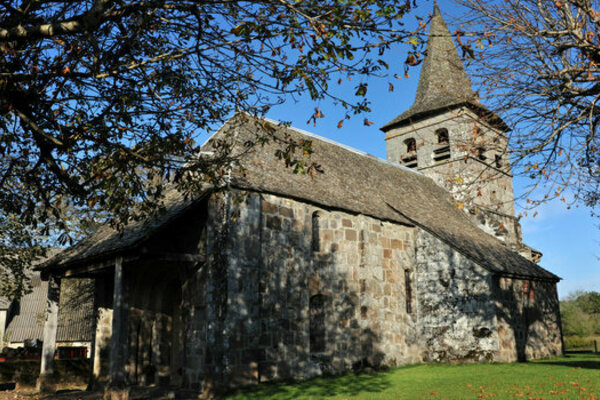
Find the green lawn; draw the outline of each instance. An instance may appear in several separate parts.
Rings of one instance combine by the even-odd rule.
[[[483,398],[502,399],[600,399],[600,354],[571,354],[566,357],[524,363],[504,364],[478,364],[460,365],[424,364],[391,369],[390,371],[371,374],[348,374],[340,377],[328,378],[320,378],[298,383],[284,384],[266,384],[254,386],[237,392],[227,398],[232,399],[353,399],[475,399]]]

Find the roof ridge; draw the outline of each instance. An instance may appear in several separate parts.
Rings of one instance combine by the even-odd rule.
[[[415,170],[394,162],[389,161],[349,146],[311,132],[285,124],[284,122],[275,120],[267,117],[259,117],[266,121],[288,129],[294,130],[296,132],[305,136],[308,136],[329,144],[334,145],[341,148],[366,158],[374,160],[383,164],[389,165],[396,168],[416,174],[421,176],[425,176],[422,172]]]

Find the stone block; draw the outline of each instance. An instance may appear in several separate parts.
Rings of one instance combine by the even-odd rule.
[[[279,212],[280,216],[289,218],[293,218],[294,214],[293,210],[290,208],[281,206],[279,209]]]
[[[280,230],[281,228],[281,220],[279,217],[275,216],[267,216],[266,220],[266,224],[267,228],[275,230]]]
[[[403,244],[401,240],[396,239],[392,239],[391,242],[391,248],[395,250],[403,250]]]
[[[276,214],[277,212],[277,205],[271,203],[266,201],[263,201],[262,204],[262,209],[263,213],[268,214]]]
[[[129,388],[112,388],[108,387],[104,392],[103,396],[103,400],[128,400],[132,398],[131,395],[131,389]]]
[[[349,241],[356,241],[357,239],[357,232],[354,230],[346,229],[345,232],[345,239]]]

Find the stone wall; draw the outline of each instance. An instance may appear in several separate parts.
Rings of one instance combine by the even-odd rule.
[[[511,360],[510,347],[519,345],[506,333],[516,326],[517,316],[509,300],[503,310],[505,291],[493,292],[497,281],[489,272],[432,235],[418,228],[391,223],[273,195],[232,191],[215,196],[183,216],[162,234],[170,250],[200,255],[197,262],[180,264],[146,261],[132,267],[128,289],[129,307],[129,380],[138,384],[169,383],[195,389],[214,384],[230,386],[293,378],[300,379],[358,368],[405,364],[425,361],[448,362]],[[553,284],[532,283],[537,302],[545,311],[530,325],[527,356],[536,358],[555,353],[556,338],[561,334],[552,328],[558,308]],[[323,348],[317,348],[315,321],[318,315],[322,316]],[[545,335],[550,335],[552,346],[545,346]],[[319,314],[310,305],[321,304]],[[159,237],[152,242],[158,247],[162,241]],[[178,241],[182,234],[188,241]]]
[[[502,132],[486,123],[467,107],[448,111],[410,125],[393,129],[387,134],[386,141],[387,160],[403,165],[408,165],[405,161],[407,156],[406,139],[415,139],[418,164],[416,169],[435,180],[439,185],[447,189],[459,202],[464,203],[465,210],[472,212],[473,219],[482,229],[511,244],[518,244],[522,240],[518,223],[515,218],[513,187],[507,145],[507,138]],[[447,159],[439,159],[437,151],[446,145],[437,143],[436,132],[440,129],[446,129],[449,136],[449,151]],[[479,209],[492,212],[479,213]],[[480,155],[479,148],[485,150]]]
[[[496,316],[494,304],[490,299],[490,291],[493,275],[428,232],[419,229],[417,236],[417,298],[420,334],[422,342],[422,356],[425,361],[445,362],[450,361],[494,361],[498,348],[498,336],[496,330]]]
[[[416,315],[406,313],[405,271],[414,278],[414,228],[383,222],[369,217],[324,209],[308,204],[271,195],[249,193],[241,204],[229,207],[229,213],[236,218],[227,222],[226,243],[220,246],[227,254],[226,277],[216,277],[214,265],[208,269],[206,293],[208,306],[197,318],[207,322],[207,346],[214,354],[206,358],[204,368],[219,368],[216,358],[221,361],[225,380],[235,384],[290,378],[304,378],[325,373],[336,373],[355,367],[393,365],[420,361],[416,336]],[[326,348],[322,351],[314,352],[310,347],[310,298],[318,294],[324,299]],[[219,323],[218,297],[214,287],[225,288],[227,294],[222,336],[211,333]],[[217,225],[223,221],[219,211],[224,203],[209,203],[211,219]],[[214,226],[209,229],[209,237],[223,237]],[[209,254],[217,249],[214,243]]]
[[[560,324],[559,305],[555,283],[549,282],[507,278],[501,277],[494,281],[494,296],[496,301],[499,341],[500,339],[500,348],[498,360],[506,362],[529,359],[538,359],[562,354],[562,340]]]

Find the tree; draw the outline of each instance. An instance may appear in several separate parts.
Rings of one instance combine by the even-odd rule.
[[[596,335],[600,334],[600,293],[592,291],[588,292],[582,291],[576,291],[560,302],[561,316],[565,336],[577,336],[582,337]]]
[[[9,298],[18,297],[30,290],[25,274],[29,267],[35,262],[37,258],[44,255],[44,249],[35,243],[29,231],[14,217],[0,218],[0,236],[3,240],[0,241],[0,296],[5,296]]]
[[[527,200],[530,204],[535,205],[554,197],[566,202],[570,200],[564,189],[571,188],[575,198],[593,207],[599,202],[600,164],[598,127],[600,120],[600,3],[592,0],[548,1],[520,0],[493,1],[471,0],[458,0],[471,11],[465,16],[464,21],[471,33],[467,40],[464,32],[458,32],[472,74],[479,82],[482,96],[496,112],[500,112],[514,130],[511,134],[514,166],[513,172],[533,178],[532,191],[542,182],[544,191]]]
[[[194,156],[198,149],[195,141],[202,132],[212,130],[236,110],[260,115],[289,96],[308,95],[312,100],[332,99],[345,108],[347,116],[368,110],[366,76],[383,73],[388,66],[381,56],[394,43],[408,41],[412,47],[406,65],[415,65],[420,43],[403,25],[403,17],[416,6],[415,1],[375,0],[242,1],[148,0],[111,0],[61,1],[18,0],[0,1],[0,214],[22,224],[34,237],[61,237],[63,243],[73,238],[65,210],[94,216],[103,211],[107,221],[119,226],[161,210],[166,184],[192,196],[202,180],[218,181],[231,163],[225,147],[215,149],[213,158]],[[337,98],[331,82],[356,78],[354,99]],[[288,160],[293,149],[307,144],[287,143],[282,158]],[[310,116],[315,121],[323,115],[317,106]],[[0,243],[10,243],[10,238],[0,238]]]

